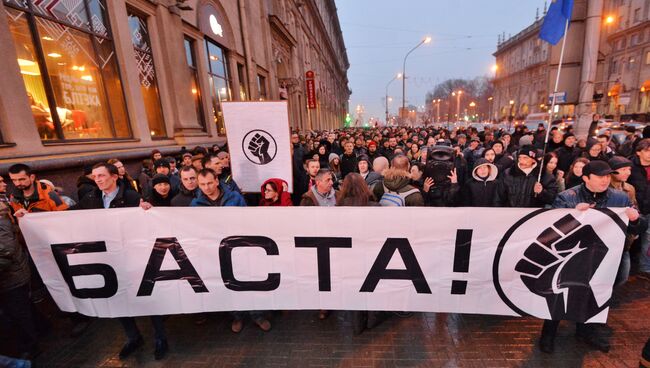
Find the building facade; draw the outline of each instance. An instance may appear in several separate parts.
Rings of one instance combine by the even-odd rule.
[[[78,172],[80,166],[115,156],[126,161],[144,158],[155,148],[168,152],[178,151],[183,146],[209,145],[224,141],[226,135],[220,104],[227,101],[287,100],[291,126],[297,129],[328,129],[343,126],[350,91],[347,78],[348,60],[333,0],[3,0],[0,4],[0,48],[2,71],[0,79],[0,171],[15,162],[27,162],[39,170],[49,172],[66,168]],[[308,97],[305,76],[308,71],[313,73],[313,94]]]
[[[539,38],[539,32],[544,18],[536,20],[533,24],[509,39],[500,39],[495,54],[497,68],[494,80],[493,118],[501,120],[510,118],[521,119],[532,113],[546,113],[550,107],[550,98],[555,86],[561,50],[561,42],[554,46]],[[587,0],[577,0],[574,4],[574,10],[567,37],[567,41],[556,102],[558,106],[556,112],[558,116],[573,117],[579,99],[581,68],[585,30],[585,21]]]
[[[625,121],[633,120],[646,122],[650,120],[650,0],[606,0],[603,12],[605,19],[602,32],[601,52],[606,56],[601,81],[597,88],[604,97],[599,103],[599,111],[614,119]]]

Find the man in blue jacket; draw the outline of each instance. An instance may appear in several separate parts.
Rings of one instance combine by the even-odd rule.
[[[626,207],[625,215],[629,218],[628,233],[633,234],[639,234],[646,230],[647,224],[636,209],[632,207],[632,203],[625,192],[613,189],[609,186],[611,179],[610,174],[616,173],[605,161],[592,161],[583,167],[583,184],[569,189],[559,194],[553,203],[553,208],[573,208],[583,211],[593,208]],[[600,333],[597,324],[576,323],[576,337],[592,347],[603,352],[608,352],[610,347],[609,341]],[[560,322],[559,320],[544,320],[541,337],[539,342],[540,350],[547,353],[552,353],[554,349],[554,341]]]
[[[247,206],[242,195],[235,191],[230,190],[228,187],[221,188],[217,173],[211,169],[202,169],[198,175],[198,184],[200,191],[197,197],[190,204],[191,207],[198,206]]]

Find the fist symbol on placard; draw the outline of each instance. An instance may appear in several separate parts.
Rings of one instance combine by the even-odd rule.
[[[263,165],[271,161],[271,158],[269,154],[269,149],[270,143],[268,139],[258,133],[257,132],[251,140],[248,146],[248,150],[255,156],[259,159],[261,165]]]
[[[521,280],[531,292],[546,299],[552,320],[568,319],[584,323],[602,310],[594,295],[590,282],[594,274],[607,254],[608,248],[595,232],[591,225],[583,225],[571,215],[567,215],[542,232],[532,244],[524,251],[524,257],[515,265],[515,270],[521,274]]]

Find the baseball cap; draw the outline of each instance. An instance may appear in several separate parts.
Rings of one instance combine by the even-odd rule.
[[[607,162],[602,161],[598,160],[591,161],[583,167],[583,176],[588,176],[591,174],[598,176],[605,176],[613,173],[616,174],[618,173],[612,169]]]

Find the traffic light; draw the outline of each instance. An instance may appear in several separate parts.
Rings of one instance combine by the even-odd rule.
[[[349,112],[348,114],[346,114],[345,122],[344,126],[347,128],[348,127],[350,127],[351,119]]]

